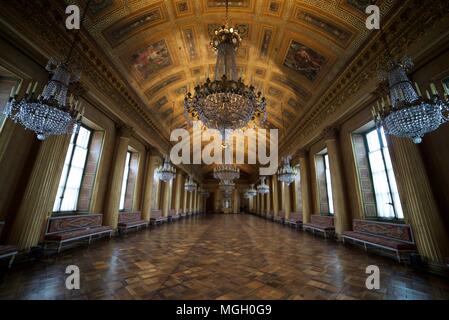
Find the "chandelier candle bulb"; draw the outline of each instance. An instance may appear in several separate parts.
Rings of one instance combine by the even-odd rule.
[[[415,82],[415,85],[417,93],[421,98],[422,96],[422,94],[419,86],[417,82]]]
[[[38,81],[36,81],[34,85],[32,90],[32,94],[34,94],[36,91],[38,85]]]
[[[433,83],[431,83],[430,86],[431,90],[433,95],[438,96],[439,94],[435,84]]]
[[[19,94],[22,84],[23,81],[21,80],[19,83],[19,84],[16,90],[15,95],[16,96]]]
[[[9,97],[12,98],[14,97],[15,91],[15,86],[13,86],[11,90],[10,95]]]
[[[32,82],[30,81],[27,88],[26,93],[27,96],[28,94],[29,96],[30,92],[32,86]]]
[[[443,82],[443,86],[447,97],[448,95],[449,97],[449,88],[445,82]]]
[[[431,99],[431,96],[428,90],[426,90],[426,95],[429,100]]]

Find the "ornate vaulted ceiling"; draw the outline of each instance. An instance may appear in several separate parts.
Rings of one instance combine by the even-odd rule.
[[[146,127],[155,138],[150,141],[163,150],[166,143],[161,137],[167,137],[172,121],[172,109],[174,121],[173,126],[178,128],[187,126],[184,116],[183,101],[186,91],[212,74],[216,56],[209,45],[210,35],[216,27],[224,22],[225,0],[92,0],[84,26],[90,36],[80,38],[80,52],[95,65],[97,69],[118,91],[102,85],[100,89],[124,107],[121,114],[117,112],[118,118],[127,113],[140,131]],[[280,129],[280,141],[297,131],[300,121],[313,114],[318,101],[345,71],[373,34],[366,27],[364,9],[369,4],[379,4],[384,23],[400,0],[230,0],[230,15],[232,24],[237,27],[243,38],[243,43],[238,52],[237,62],[239,71],[246,82],[254,85],[264,93],[268,100],[268,120],[267,127]],[[23,17],[33,18],[30,22],[38,35],[44,37],[50,45],[58,44],[59,52],[63,52],[62,41],[54,42],[55,36],[49,28],[52,23],[59,23],[59,18],[52,22],[34,17],[26,12],[35,12],[34,3],[21,1],[23,8]],[[96,85],[100,75],[85,72],[84,76]],[[241,166],[242,171],[249,175],[254,174],[254,166]],[[87,0],[65,0],[64,3],[75,3],[84,8]],[[210,175],[212,168],[205,166],[201,169],[205,176]],[[42,15],[58,17],[52,9]],[[23,28],[12,20],[16,28]],[[44,6],[45,0],[41,0],[39,6]]]
[[[390,9],[394,1],[352,0],[309,0],[305,1],[283,0],[252,0],[236,1],[230,0],[230,19],[243,36],[243,44],[238,53],[238,69],[245,80],[260,88],[268,99],[268,127],[283,128],[284,121],[287,129],[313,105],[314,99],[328,86],[369,35],[365,25],[364,7],[371,3],[378,3],[384,13]],[[169,129],[174,106],[174,124],[177,128],[186,126],[183,111],[183,98],[187,90],[192,89],[195,83],[202,82],[208,74],[212,76],[216,57],[209,45],[211,31],[223,22],[225,1],[215,0],[177,0],[155,1],[131,0],[98,0],[91,2],[87,24],[88,31],[135,90],[159,123],[164,123],[160,130]]]

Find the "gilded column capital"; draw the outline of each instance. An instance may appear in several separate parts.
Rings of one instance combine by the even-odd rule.
[[[300,149],[297,153],[297,157],[301,159],[302,158],[307,158],[309,155],[309,151],[305,149]]]
[[[120,125],[116,128],[118,129],[118,134],[120,137],[127,138],[131,138],[131,136],[135,133],[133,128],[129,126],[125,125]]]
[[[338,138],[339,132],[339,128],[337,127],[331,126],[333,127],[328,127],[324,129],[322,134],[325,140],[335,140]]]

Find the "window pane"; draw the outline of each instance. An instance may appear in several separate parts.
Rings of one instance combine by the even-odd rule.
[[[85,149],[88,147],[90,136],[91,135],[90,131],[83,127],[81,127],[79,133],[77,141],[77,145]]]
[[[124,172],[122,182],[121,192],[120,199],[119,210],[124,210],[125,202],[126,190],[127,182],[128,184],[129,170],[131,154],[132,153],[128,152],[126,158]]]
[[[375,193],[378,215],[379,217],[391,219],[396,218],[403,219],[403,214],[396,183],[394,175],[386,138],[383,129],[379,130],[374,130],[367,134],[366,137],[369,153],[369,158]]]
[[[81,126],[79,134],[73,134],[68,149],[63,170],[61,176],[53,210],[56,211],[76,211],[79,192],[81,185],[85,165],[88,152],[87,148],[91,134],[91,131]]]
[[[328,198],[329,212],[330,214],[334,214],[334,209],[333,198],[332,189],[331,174],[330,172],[329,157],[327,153],[326,155],[324,155],[325,164],[326,182],[326,183]]]

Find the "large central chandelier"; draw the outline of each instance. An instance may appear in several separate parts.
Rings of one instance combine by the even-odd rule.
[[[261,177],[260,180],[261,181],[259,185],[257,187],[257,193],[262,194],[268,194],[270,191],[270,189],[268,185],[266,185],[265,181],[266,177]]]
[[[215,31],[211,43],[212,48],[217,52],[217,58],[215,68],[215,79],[211,81],[208,77],[206,82],[194,88],[195,92],[186,94],[184,106],[187,117],[193,120],[199,120],[209,129],[218,129],[225,138],[225,129],[241,129],[247,127],[249,122],[259,120],[263,123],[266,119],[266,102],[261,92],[257,92],[253,86],[246,85],[241,77],[239,78],[237,73],[236,58],[236,52],[242,40],[237,29],[229,26],[228,19],[228,1],[226,1],[226,23]]]
[[[420,86],[415,82],[415,89],[407,75],[407,73],[413,66],[411,59],[406,57],[400,61],[392,59],[389,62],[386,70],[384,76],[388,81],[389,87],[389,92],[386,103],[384,98],[377,102],[377,107],[372,110],[374,119],[378,128],[383,128],[385,133],[399,137],[408,138],[417,144],[421,143],[424,135],[434,131],[439,128],[441,124],[449,121],[449,107],[448,100],[449,90],[445,84],[446,97],[441,99],[435,84],[431,84],[430,92],[426,89],[426,96],[422,97]]]
[[[283,165],[279,168],[277,173],[279,181],[284,182],[287,186],[294,182],[298,174],[298,172],[296,168],[291,166],[290,162],[291,160],[291,156],[287,156],[283,158]]]
[[[240,175],[240,169],[235,165],[228,164],[225,164],[221,165],[217,165],[214,169],[213,175],[215,179],[222,180],[226,180],[230,181],[234,180],[239,179]]]
[[[185,183],[184,187],[187,192],[195,192],[197,189],[197,184],[194,182],[192,177],[190,175],[185,182]]]
[[[36,91],[38,86],[38,82],[30,82],[25,94],[22,98],[18,97],[22,85],[21,81],[17,88],[13,88],[5,108],[4,114],[16,123],[20,123],[25,129],[35,131],[37,138],[41,141],[52,135],[60,135],[71,134],[78,131],[80,126],[84,111],[81,107],[81,102],[77,99],[80,93],[78,83],[81,75],[80,68],[70,61],[76,44],[76,38],[74,38],[66,58],[67,59],[61,60],[54,58],[50,58],[45,69],[52,75],[51,79],[39,95]],[[80,24],[82,23],[85,17],[90,1],[87,1]],[[69,95],[69,90],[73,93]]]
[[[168,182],[174,179],[176,174],[176,169],[171,163],[168,156],[166,156],[162,165],[157,168],[156,173],[158,179],[164,181],[164,182]]]

